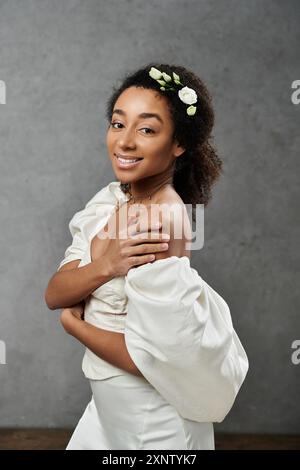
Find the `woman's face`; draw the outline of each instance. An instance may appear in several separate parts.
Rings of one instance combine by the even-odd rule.
[[[124,183],[133,182],[155,175],[167,173],[172,166],[175,159],[184,152],[184,148],[172,140],[173,128],[173,123],[166,99],[154,90],[135,87],[130,87],[121,94],[114,105],[111,122],[108,129],[106,141],[109,155],[112,162],[113,170],[118,180]],[[119,162],[117,155],[124,158],[132,159],[141,158],[140,162],[132,164]]]

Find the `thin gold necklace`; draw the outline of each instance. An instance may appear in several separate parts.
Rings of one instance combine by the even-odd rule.
[[[152,196],[160,189],[165,186],[172,183],[168,182],[163,184],[155,190],[152,194],[145,196],[141,196],[137,197],[133,196],[130,189],[129,190],[130,197],[128,201],[126,202],[133,201],[133,203],[136,203],[136,201],[142,199],[142,200],[145,199],[151,200]]]

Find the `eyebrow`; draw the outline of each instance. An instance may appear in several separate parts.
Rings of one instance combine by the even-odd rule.
[[[163,121],[159,114],[155,113],[151,113],[143,112],[145,113],[141,113],[137,116],[140,118],[155,118],[161,122],[163,125]],[[115,109],[114,110],[112,114],[116,113],[124,116],[127,114],[121,109],[117,109],[119,108]]]

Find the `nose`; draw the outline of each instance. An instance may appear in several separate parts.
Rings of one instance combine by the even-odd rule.
[[[118,144],[120,148],[135,148],[135,134],[134,130],[130,130],[128,127],[127,129],[123,128],[122,132],[119,133]]]

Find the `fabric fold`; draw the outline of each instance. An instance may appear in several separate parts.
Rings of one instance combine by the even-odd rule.
[[[230,410],[245,378],[249,367],[246,353],[233,327],[229,307],[223,298],[205,282],[195,269],[190,266],[189,257],[172,256],[130,269],[125,277],[125,292],[128,298],[124,335],[128,351],[136,365],[145,377],[177,411],[184,418],[200,422],[221,422]]]
[[[113,181],[104,187],[93,196],[87,203],[83,209],[74,214],[69,223],[69,230],[72,236],[72,242],[65,251],[64,256],[57,269],[57,271],[65,264],[72,261],[83,258],[86,251],[90,249],[90,241],[102,227],[104,227],[107,222],[117,203],[123,204],[128,198],[121,189],[119,181]]]

